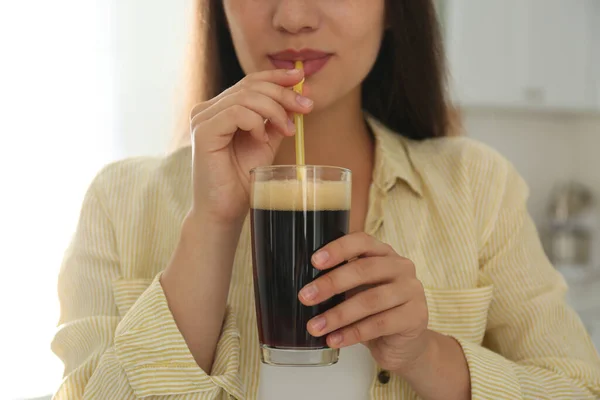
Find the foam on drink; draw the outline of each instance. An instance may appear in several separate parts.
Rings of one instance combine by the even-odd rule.
[[[255,182],[252,192],[251,207],[255,209],[272,210],[286,210],[290,211],[309,210],[350,210],[351,188],[346,182],[330,181],[315,181],[284,180],[278,181]]]

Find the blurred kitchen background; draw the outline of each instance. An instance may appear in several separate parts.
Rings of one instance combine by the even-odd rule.
[[[569,301],[579,312],[596,344],[600,348],[600,163],[600,148],[600,0],[437,0],[438,10],[443,26],[451,79],[451,91],[455,104],[462,110],[465,134],[492,146],[514,163],[529,185],[531,194],[528,206],[538,228],[549,257],[566,278],[570,286]]]
[[[103,164],[124,157],[165,153],[170,145],[180,98],[182,68],[191,0],[164,1],[118,0],[31,0],[0,3],[0,153],[0,240],[2,252],[4,289],[0,292],[2,354],[0,399],[18,399],[46,396],[55,390],[61,379],[62,365],[49,349],[59,312],[56,294],[56,279],[62,256],[73,232],[85,188]],[[465,134],[491,145],[513,162],[531,187],[530,209],[542,235],[549,255],[570,283],[569,300],[580,313],[596,343],[600,347],[600,127],[600,0],[439,0],[439,7],[450,66],[453,100],[462,113]]]

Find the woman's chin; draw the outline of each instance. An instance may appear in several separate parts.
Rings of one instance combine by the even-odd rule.
[[[347,109],[345,105],[356,103],[348,98],[349,94],[343,95],[339,95],[339,93],[332,90],[330,91],[321,91],[319,88],[311,92],[305,92],[305,95],[310,98],[314,101],[314,105],[311,113],[320,113],[324,111],[340,107],[341,106]],[[356,102],[357,106],[360,102]],[[351,102],[348,104],[348,100]]]

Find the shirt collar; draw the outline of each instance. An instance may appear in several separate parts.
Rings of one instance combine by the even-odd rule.
[[[404,182],[417,194],[421,197],[423,193],[422,183],[420,178],[410,157],[410,141],[399,134],[392,131],[372,116],[366,114],[366,119],[372,131],[375,138],[375,163],[373,175],[375,184],[379,186],[384,192],[389,192],[397,183],[399,179]]]

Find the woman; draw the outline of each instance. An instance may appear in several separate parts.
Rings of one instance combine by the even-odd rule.
[[[55,398],[125,399],[148,398],[159,399],[390,399],[545,398],[590,399],[600,396],[600,361],[578,317],[564,302],[565,285],[544,255],[525,205],[528,189],[510,164],[494,152],[467,139],[450,138],[440,37],[432,1],[336,0],[197,0],[198,55],[190,65],[198,72],[190,90],[194,105],[191,115],[192,143],[167,157],[129,160],[109,166],[94,181],[86,197],[77,233],[64,261],[59,286],[62,307],[61,326],[52,346],[65,363],[65,379]],[[316,304],[338,293],[354,293],[340,305],[309,322],[307,329],[314,336],[326,336],[329,346],[343,349],[339,365],[317,369],[269,368],[259,363],[249,247],[249,170],[257,165],[294,164],[294,128],[288,119],[292,112],[305,114],[307,163],[344,166],[353,171],[351,234],[328,245],[312,257],[315,267],[325,270],[344,260],[359,258],[304,287],[298,296],[305,305]],[[304,79],[304,97],[288,89]],[[292,69],[294,60],[305,62],[305,72]]]

